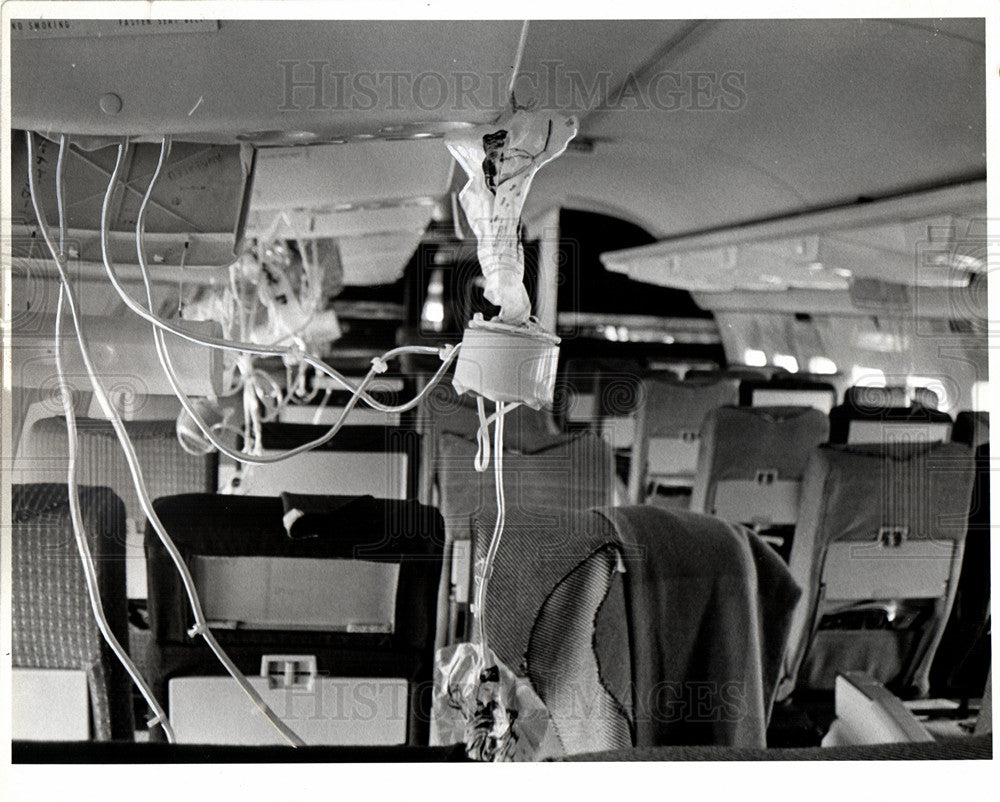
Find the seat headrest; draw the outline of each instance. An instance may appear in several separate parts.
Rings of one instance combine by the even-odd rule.
[[[846,391],[844,402],[846,406],[855,408],[874,409],[900,408],[909,406],[906,388],[896,386],[879,387],[869,386],[853,386]]]
[[[962,411],[956,415],[952,433],[952,440],[970,445],[974,448],[989,442],[989,413],[985,411]]]

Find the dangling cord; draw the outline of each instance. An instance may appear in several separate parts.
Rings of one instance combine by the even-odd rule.
[[[476,471],[480,473],[485,472],[490,460],[489,422],[486,416],[484,399],[481,395],[477,395],[476,398],[479,423],[479,427],[477,431],[477,451],[475,456],[474,467]]]
[[[487,668],[488,652],[485,605],[487,593],[487,588],[502,535],[505,521],[505,499],[503,483],[503,440],[504,416],[506,411],[504,402],[497,402],[496,421],[494,432],[494,464],[497,510],[497,518],[487,554],[483,563],[481,580],[477,589],[476,610],[478,624],[480,647],[480,671]]]
[[[524,52],[529,25],[529,21],[524,19],[522,26],[510,79],[508,85],[508,95],[511,108],[516,111],[518,108],[515,97],[515,83],[520,71],[520,67]]]
[[[166,531],[153,508],[142,473],[142,469],[130,437],[95,368],[83,330],[74,290],[67,274],[64,255],[60,253],[47,225],[43,209],[38,199],[34,169],[34,134],[29,131],[27,137],[29,173],[28,178],[31,201],[39,226],[39,230],[55,263],[83,362],[95,395],[104,413],[110,420],[121,445],[142,510],[166,549],[180,574],[189,599],[196,623],[191,632],[202,636],[219,659],[259,710],[290,744],[295,746],[304,745],[301,739],[277,717],[246,679],[217,642],[209,627],[200,604],[193,578],[180,552]],[[102,210],[102,231],[106,231],[107,197]],[[111,181],[117,184],[121,161],[120,156]]]
[[[489,428],[490,424],[509,413],[521,405],[520,401],[504,403],[502,412],[496,412],[488,417],[486,416],[483,396],[477,396],[477,411],[480,425],[476,432],[477,444],[477,450],[474,462],[474,467],[477,472],[482,473],[486,471],[489,465],[491,450],[489,438]]]
[[[104,612],[96,566],[90,547],[90,538],[85,526],[81,509],[77,469],[78,441],[75,410],[66,379],[62,357],[62,323],[66,288],[60,285],[55,317],[55,334],[53,354],[67,431],[67,491],[73,532],[81,562],[93,614],[101,635],[140,692],[154,716],[146,723],[151,728],[158,724],[162,729],[168,742],[175,742],[174,733],[166,713],[159,704],[151,689],[112,631]],[[60,136],[60,144],[56,172],[56,190],[59,225],[59,247],[58,258],[65,261],[64,155],[69,146],[66,134]]]

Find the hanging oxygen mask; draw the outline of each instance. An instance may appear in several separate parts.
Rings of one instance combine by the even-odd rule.
[[[531,316],[531,303],[523,283],[524,259],[520,235],[520,214],[534,175],[541,167],[561,154],[578,131],[576,119],[530,112],[513,104],[510,112],[501,121],[450,134],[444,141],[469,178],[458,198],[478,241],[477,255],[485,278],[485,299],[501,308],[496,320],[484,321],[479,314],[467,326],[452,382],[458,393],[470,392],[499,403],[519,402],[536,409],[552,403],[559,338],[541,329]]]
[[[560,338],[543,330],[531,315],[531,302],[523,283],[524,259],[520,236],[520,214],[533,177],[542,166],[561,154],[578,131],[576,119],[531,112],[517,107],[512,98],[511,109],[499,122],[448,135],[445,143],[469,177],[458,198],[478,241],[478,258],[485,277],[485,298],[501,308],[497,318],[486,322],[478,313],[465,330],[452,382],[459,395],[468,392],[476,396],[480,422],[475,470],[486,471],[490,461],[489,425],[494,424],[493,452],[497,518],[486,557],[476,565],[475,611],[479,643],[461,643],[439,650],[435,659],[434,740],[441,743],[464,741],[469,757],[486,761],[532,759],[557,749],[557,741],[546,708],[528,683],[500,661],[488,646],[486,622],[487,590],[504,527],[503,444],[504,416],[520,403],[535,409],[552,404]],[[486,418],[484,398],[496,402],[496,413]]]

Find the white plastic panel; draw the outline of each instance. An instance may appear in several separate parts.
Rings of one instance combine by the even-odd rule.
[[[873,541],[869,542],[841,542],[831,544],[827,549],[821,581],[825,587],[825,597],[827,601],[909,598],[938,598],[945,593],[951,569],[954,541],[907,540],[897,546],[883,546]]]
[[[851,420],[847,442],[851,444],[870,443],[894,443],[947,442],[950,438],[952,425],[947,422],[904,422]]]
[[[304,629],[355,632],[393,632],[399,568],[398,563],[357,560],[258,557],[225,557],[197,555],[192,560],[193,575],[208,620],[249,629]]]
[[[693,435],[686,439],[667,437],[658,437],[650,438],[648,446],[648,471],[651,478],[677,476],[692,476],[696,473],[700,439]]]
[[[283,148],[263,148],[256,152],[250,204],[250,211],[314,208],[326,209],[339,205],[394,201],[398,199],[445,195],[449,189],[454,161],[439,139],[390,141],[377,140]]]
[[[470,599],[471,567],[471,540],[465,539],[463,540],[455,540],[452,545],[451,582],[454,588],[455,601],[459,603],[468,603]]]
[[[752,397],[752,406],[810,406],[828,415],[835,404],[835,395],[834,391],[798,389],[754,389]]]
[[[624,449],[631,448],[634,440],[635,424],[635,416],[613,416],[602,419],[601,424],[601,437],[605,440],[615,449]]]
[[[304,424],[327,426],[331,426],[336,423],[345,408],[338,406],[328,406],[322,407],[302,405],[287,405],[279,411],[278,420],[283,423]],[[398,426],[400,421],[400,413],[385,412],[357,405],[349,412],[344,425],[373,425]]]
[[[362,286],[392,283],[399,279],[422,238],[422,232],[394,232],[356,237],[341,238],[337,242],[343,274],[343,282],[345,286]]]
[[[328,495],[371,495],[377,498],[394,499],[405,499],[407,495],[408,457],[404,452],[374,452],[324,451],[317,450],[297,455],[277,463],[253,466],[244,476],[240,486],[240,493],[248,495],[279,496],[282,492]],[[265,450],[265,454],[276,453]]]
[[[79,670],[57,670],[13,667],[11,675],[12,738],[19,740],[62,741],[87,741],[90,737],[90,714],[89,695],[86,672]]]
[[[800,487],[800,482],[787,480],[776,480],[770,483],[761,483],[751,480],[725,480],[717,483],[716,487],[712,514],[728,522],[748,524],[779,525],[793,524],[797,521]]]
[[[582,393],[573,395],[567,404],[566,419],[571,422],[591,422],[596,418],[597,412],[597,397],[592,393]]]
[[[269,688],[269,681],[262,677],[249,677],[248,681],[275,712],[309,745],[395,745],[405,743],[407,718],[407,683],[405,679],[365,678],[333,678],[320,676],[303,687]],[[169,713],[179,744],[264,745],[287,743],[252,704],[237,684],[229,677],[180,677],[168,681]]]

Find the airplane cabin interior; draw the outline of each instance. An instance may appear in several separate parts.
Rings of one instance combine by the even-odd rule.
[[[4,272],[3,545],[9,562],[11,761],[25,763],[991,759],[990,358],[986,157],[987,22],[984,18],[464,20],[78,18],[62,3],[37,17],[3,6],[9,52]]]

